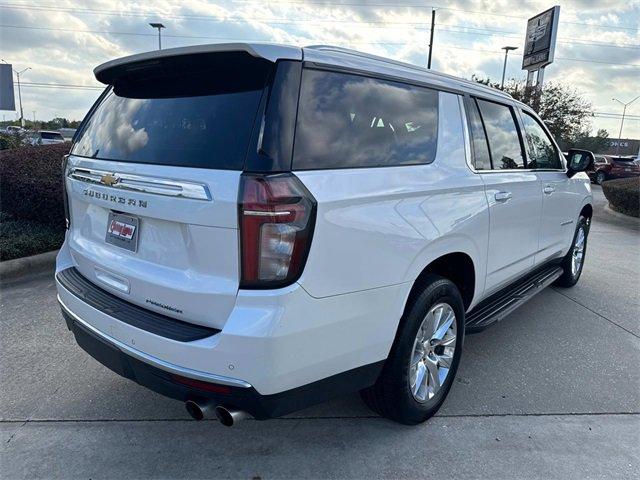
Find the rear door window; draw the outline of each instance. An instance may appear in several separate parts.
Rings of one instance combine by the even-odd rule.
[[[435,158],[438,128],[438,92],[430,89],[384,80],[355,75],[307,69],[303,73],[294,148],[293,169],[314,169],[397,166],[431,163]]]
[[[533,169],[561,169],[562,166],[558,152],[552,141],[546,132],[536,119],[528,113],[523,111],[522,117],[526,139],[526,143],[528,154],[528,168]]]
[[[163,67],[117,83],[104,97],[83,127],[72,150],[72,154],[94,158],[130,162],[192,167],[242,170],[254,123],[269,70],[265,64],[235,58],[218,65],[210,60],[187,69]]]
[[[477,104],[475,100],[471,99],[470,103],[469,114],[471,133],[473,141],[474,157],[474,165],[477,170],[491,170],[491,159],[485,131]]]
[[[519,134],[516,125],[513,109],[508,106],[479,99],[477,100],[486,132],[490,149],[493,168],[495,170],[500,170],[521,169],[525,168],[525,161],[521,146]]]

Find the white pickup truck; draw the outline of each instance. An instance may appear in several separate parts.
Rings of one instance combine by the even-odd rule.
[[[261,420],[282,415],[354,390],[377,413],[404,424],[418,424],[433,415],[444,401],[462,357],[464,332],[480,330],[501,319],[548,284],[572,287],[582,274],[593,201],[585,170],[594,159],[590,151],[571,151],[566,162],[547,128],[530,108],[498,90],[407,64],[330,46],[298,47],[258,44],[220,44],[162,50],[114,60],[95,68],[95,77],[107,87],[78,130],[70,155],[63,162],[68,233],[57,260],[56,281],[63,315],[81,347],[112,370],[164,395],[183,401],[194,419],[216,416],[227,426],[249,415]]]

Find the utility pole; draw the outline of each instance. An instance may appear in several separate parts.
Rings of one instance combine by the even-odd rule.
[[[623,127],[626,111],[627,106],[631,105],[634,102],[639,98],[640,98],[640,94],[632,100],[626,103],[623,102],[615,98],[612,98],[613,101],[617,101],[619,103],[623,105],[623,110],[620,129],[619,134],[618,140],[616,148],[616,155],[619,155],[620,142],[622,138]]]
[[[36,112],[34,109],[33,114],[33,127],[35,131],[36,128]]]
[[[505,50],[505,55],[503,68],[502,75],[501,86],[501,90],[504,90],[504,85],[506,70],[507,62],[508,52],[512,50],[515,50],[519,47],[509,46],[502,47],[502,49]]]
[[[435,24],[436,10],[432,8],[432,17],[431,22],[430,39],[429,48],[428,59],[428,63],[427,68],[431,70],[432,58],[433,45],[434,35]]]
[[[161,30],[166,27],[161,23],[149,23],[149,24],[152,28],[156,28],[158,31],[158,50],[160,50],[162,49],[161,42]]]
[[[31,67],[28,67],[20,71],[13,70],[17,77],[17,84],[19,97],[20,119],[21,128],[25,126],[25,122],[23,112],[23,107],[21,97],[21,93],[20,76],[26,71],[31,69]]]

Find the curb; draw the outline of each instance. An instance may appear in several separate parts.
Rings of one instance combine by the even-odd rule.
[[[635,217],[618,212],[611,208],[609,204],[608,204],[604,206],[604,210],[610,215],[616,218],[627,221],[633,224],[640,225],[640,218]]]
[[[26,276],[47,271],[48,270],[53,270],[55,266],[55,262],[58,250],[56,250],[36,255],[0,262],[0,278],[3,283],[16,280]]]

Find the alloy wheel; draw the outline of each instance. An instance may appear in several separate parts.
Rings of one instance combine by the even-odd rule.
[[[580,270],[583,261],[585,248],[586,236],[584,227],[580,226],[576,235],[576,239],[573,247],[571,263],[571,267],[572,275],[576,276]]]
[[[457,342],[457,329],[456,316],[452,307],[446,303],[438,303],[428,311],[416,335],[410,361],[409,376],[409,385],[413,396],[416,401],[423,403],[434,397],[443,385],[451,369]]]

